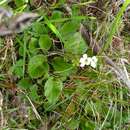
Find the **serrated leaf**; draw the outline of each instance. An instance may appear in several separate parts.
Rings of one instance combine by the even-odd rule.
[[[49,50],[52,45],[52,42],[49,36],[47,35],[42,35],[41,37],[40,35],[39,44],[41,49],[45,50]]]
[[[33,57],[32,57],[29,62],[28,67],[28,72],[30,76],[30,77],[34,78],[38,78],[42,76],[47,73],[49,68],[46,57],[43,55],[37,55]]]
[[[52,77],[50,77],[46,82],[44,87],[45,93],[46,98],[47,98],[49,103],[51,104],[55,104],[59,97],[61,93],[63,86],[62,82],[59,80],[57,80]]]

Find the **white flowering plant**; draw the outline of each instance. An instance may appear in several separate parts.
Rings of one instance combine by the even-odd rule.
[[[87,54],[83,54],[83,55],[80,59],[80,67],[82,68],[86,66],[90,66],[89,65],[94,68],[98,67],[97,66],[97,64],[98,60],[96,56],[88,57],[88,55]]]

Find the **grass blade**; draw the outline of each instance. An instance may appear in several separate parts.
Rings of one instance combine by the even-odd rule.
[[[108,49],[109,45],[112,43],[113,35],[115,35],[115,34],[120,26],[122,19],[123,14],[127,7],[130,3],[130,0],[126,0],[123,5],[122,7],[115,18],[111,26],[110,25],[110,30],[108,34],[108,38],[106,44],[104,44],[104,46],[102,50],[100,51],[102,52]]]

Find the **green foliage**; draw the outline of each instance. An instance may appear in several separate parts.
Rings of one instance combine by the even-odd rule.
[[[49,32],[48,31],[44,24],[43,24],[39,22],[35,22],[32,26],[32,31],[37,34],[34,34],[40,36],[41,34],[45,34]]]
[[[70,34],[68,39],[67,39],[64,48],[65,46],[65,50],[69,53],[76,54],[80,55],[86,52],[87,48],[87,46],[85,42],[81,36],[82,35],[78,32],[72,35]]]
[[[63,86],[62,81],[59,80],[52,77],[50,77],[46,82],[44,87],[45,91],[45,95],[47,98],[49,103],[51,104],[55,104],[59,97],[61,93]]]
[[[111,24],[110,29],[108,34],[108,38],[106,44],[105,43],[104,47],[102,51],[106,50],[112,42],[112,39],[115,34],[119,29],[121,24],[123,14],[127,7],[130,3],[130,0],[126,0],[123,5],[121,9],[120,10],[112,23],[112,26]]]
[[[52,44],[52,42],[49,36],[47,35],[41,35],[39,39],[39,45],[41,49],[45,50],[49,50],[51,48]]]
[[[23,78],[25,79],[21,79],[18,84],[18,87],[23,89],[27,90],[31,88],[32,88],[33,85],[30,79],[28,78]]]
[[[55,26],[49,21],[47,17],[44,17],[46,25],[50,28],[53,33],[60,39],[60,41],[64,43],[65,42],[61,34]]]
[[[75,21],[68,21],[67,23],[66,21],[60,29],[60,32],[64,39],[67,40],[69,36],[69,39],[73,34],[74,33],[78,30],[80,25],[79,22]]]
[[[48,73],[49,68],[46,57],[45,56],[40,54],[41,55],[37,55],[31,58],[28,64],[28,72],[31,78],[38,78],[45,75],[47,73]]]
[[[34,85],[30,87],[29,97],[30,97],[32,101],[37,102],[39,101],[39,96],[37,92],[38,91],[38,87],[35,83]]]
[[[57,11],[53,11],[53,13],[51,17],[51,19],[55,19],[62,18],[63,14],[61,11],[55,10]]]
[[[66,73],[72,72],[71,71],[73,68],[72,64],[66,62],[63,58],[59,57],[55,57],[52,62],[52,65],[55,71],[55,73],[59,73],[64,75]]]
[[[76,119],[70,119],[72,120],[68,121],[68,127],[73,130],[79,128],[79,124],[80,122]]]
[[[13,74],[19,77],[23,77],[23,60],[21,59],[17,61],[16,64],[12,66],[11,71]]]
[[[32,37],[30,40],[29,45],[29,49],[30,53],[35,54],[38,50],[37,51],[38,46],[38,42],[37,38]]]
[[[19,7],[23,5],[29,1],[27,0],[14,0],[17,7]]]
[[[111,14],[112,10],[109,12],[104,11],[102,7],[96,7],[91,10],[97,12],[91,17],[87,12],[88,7],[94,7],[88,4],[94,2],[94,0],[88,0],[87,2],[84,0],[79,1],[63,0],[54,1],[48,0],[44,1],[40,0],[18,0],[10,1],[2,0],[0,4],[10,9],[14,12],[14,15],[26,12],[33,12],[38,13],[39,17],[31,21],[30,26],[21,32],[11,36],[0,38],[0,85],[3,101],[0,116],[4,115],[3,119],[6,119],[6,123],[3,129],[20,129],[20,128],[32,130],[40,129],[44,129],[59,130],[106,130],[125,130],[130,127],[129,122],[130,117],[129,112],[130,107],[129,100],[129,92],[125,85],[120,82],[105,64],[101,57],[103,57],[101,53],[97,56],[98,60],[98,68],[95,69],[91,67],[87,66],[83,68],[79,67],[79,62],[82,55],[86,54],[89,56],[94,56],[91,52],[92,48],[88,47],[81,35],[80,28],[81,24],[90,29],[90,40],[98,41],[102,44],[106,42],[103,49],[108,49],[107,54],[111,56],[115,63],[120,57],[127,58],[129,57],[128,45],[120,54],[113,55],[113,50],[109,50],[108,47],[112,42],[113,37],[118,31],[121,36],[119,39],[123,37],[125,39],[124,43],[130,43],[129,33],[127,33],[127,37],[123,35],[125,30],[122,31],[118,30],[122,23],[125,25],[122,20],[123,13],[130,1],[126,0],[121,9],[115,17],[115,14]],[[108,19],[99,22],[96,16],[100,11],[105,14]],[[129,73],[129,63],[126,67]],[[18,26],[23,24],[26,20],[19,24]],[[109,31],[105,27],[109,25]],[[8,17],[6,25],[8,28]],[[85,15],[81,11],[85,11]],[[98,8],[98,11],[93,10]],[[124,19],[125,23],[128,20]],[[106,4],[105,8],[108,8]],[[109,8],[112,8],[110,4]]]

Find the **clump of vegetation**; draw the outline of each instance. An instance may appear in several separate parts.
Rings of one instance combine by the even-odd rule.
[[[121,1],[97,0],[98,1],[90,0],[44,0],[2,0],[0,3],[0,126],[2,130],[53,130],[92,130],[96,129],[101,130],[125,130],[130,128],[129,96],[130,84],[129,73],[130,69],[129,36],[129,8],[130,0]]]

